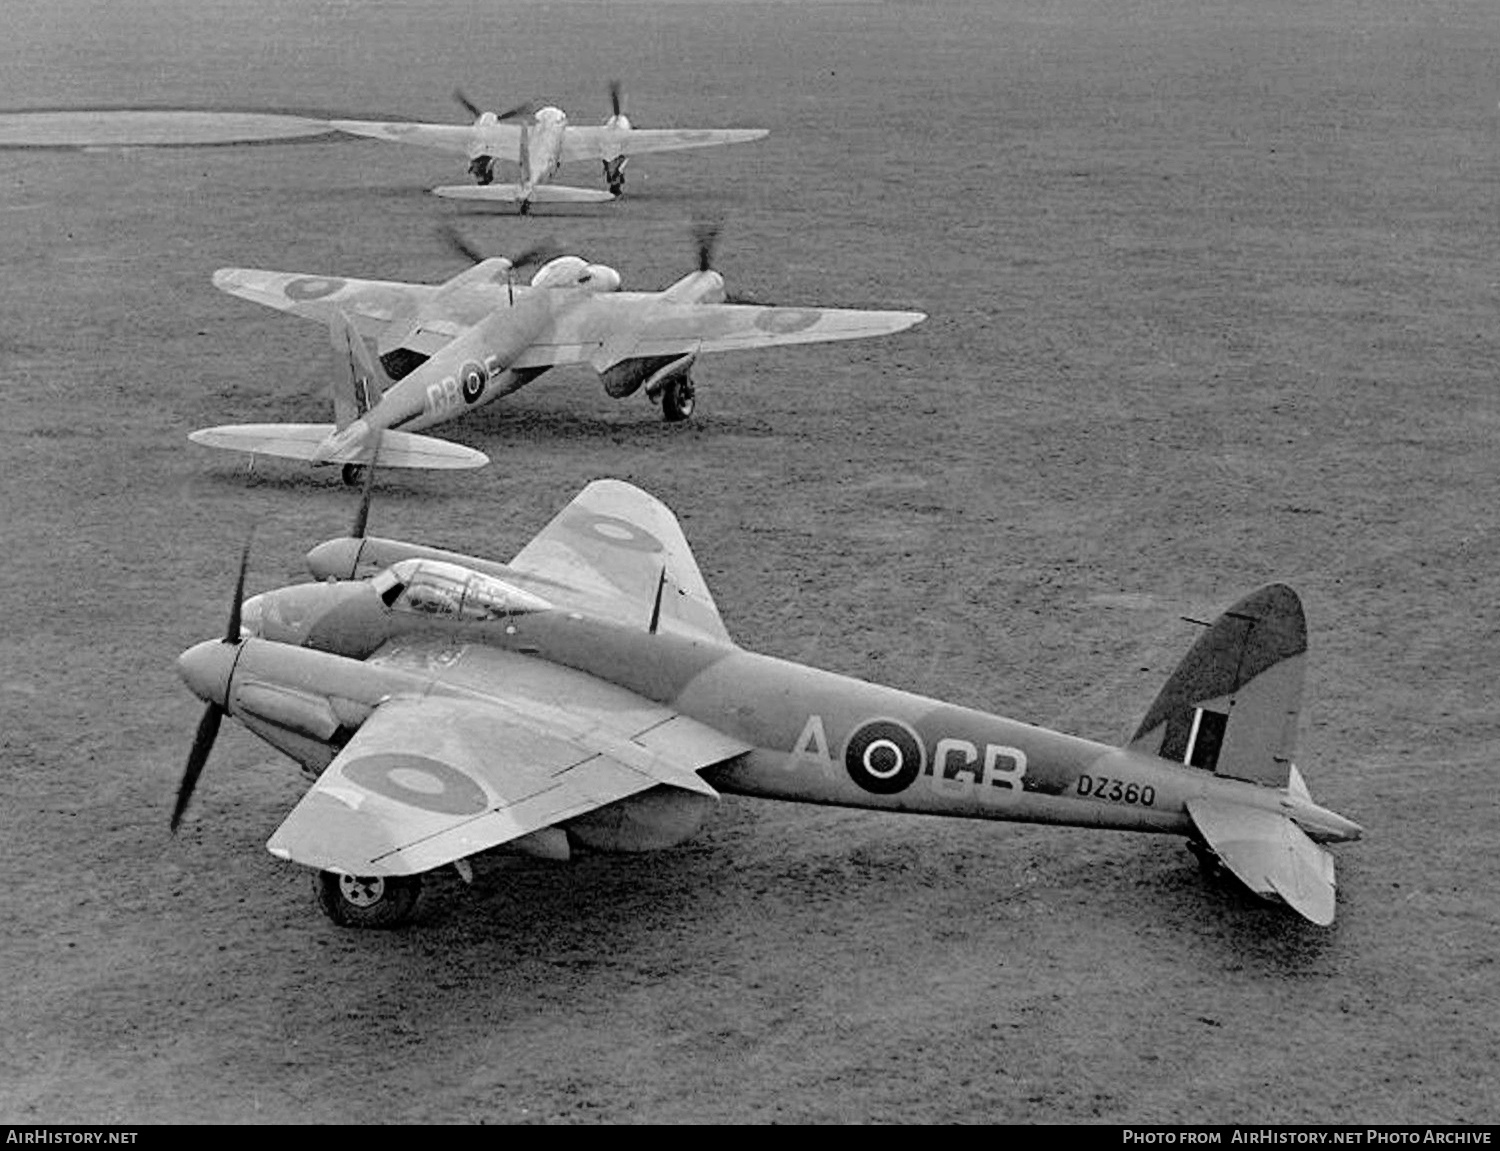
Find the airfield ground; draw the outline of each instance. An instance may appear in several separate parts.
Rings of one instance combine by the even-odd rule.
[[[621,77],[637,125],[769,127],[762,143],[635,162],[622,203],[517,217],[440,202],[422,190],[461,175],[444,156],[361,141],[200,150],[4,153],[0,362],[6,413],[0,467],[0,1121],[1495,1121],[1500,1040],[1495,674],[1500,571],[1496,306],[1500,23],[1489,0],[1374,0],[519,4],[163,0],[152,6],[58,0],[8,24],[0,59],[11,106],[228,104],[451,120],[453,84],[492,107],[543,96],[587,120],[607,115],[606,81]],[[1265,580],[1290,581],[1305,597],[1314,642],[1300,761],[1316,798],[1364,824],[1368,839],[1342,849],[1339,922],[1322,931],[1204,880],[1177,840],[728,801],[695,841],[664,854],[574,863],[481,860],[475,885],[433,882],[418,926],[392,935],[337,930],[315,908],[308,873],[273,861],[262,844],[301,792],[297,771],[235,725],[226,726],[183,834],[167,836],[168,811],[199,709],[173,669],[177,652],[222,628],[240,541],[257,524],[251,590],[285,583],[309,545],[345,530],[355,503],[334,475],[209,452],[185,440],[204,424],[327,418],[321,392],[334,366],[324,331],[214,292],[209,274],[227,264],[436,282],[460,269],[434,236],[445,220],[491,251],[513,251],[546,234],[652,288],[687,270],[694,213],[725,215],[718,262],[732,286],[773,302],[925,309],[926,324],[888,340],[704,360],[695,421],[669,428],[643,400],[614,403],[587,371],[561,371],[450,430],[496,461],[481,473],[381,476],[373,530],[506,557],[590,478],[620,475],[677,509],[732,633],[746,646],[1107,740],[1124,740],[1203,619]]]

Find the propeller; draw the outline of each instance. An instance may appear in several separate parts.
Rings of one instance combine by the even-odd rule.
[[[497,114],[496,119],[502,121],[520,118],[533,115],[538,107],[536,100],[529,100],[504,112]]]
[[[512,268],[543,264],[562,253],[556,237],[548,235],[536,244],[513,256],[505,256]],[[439,228],[439,236],[453,252],[474,264],[478,264],[490,257],[475,246],[452,223],[446,223]]]
[[[455,87],[452,94],[455,101],[465,109],[472,118],[477,119],[482,115],[482,110],[468,98],[461,88]]]
[[[439,236],[450,249],[463,258],[476,265],[483,262],[487,257],[470,243],[457,228],[450,223],[446,223],[438,229]]]
[[[225,710],[222,705],[210,701],[201,717],[180,783],[170,822],[171,832],[177,831],[216,739]],[[237,580],[228,620],[222,643],[237,646],[240,641],[241,618],[246,576],[254,527],[248,534],[241,555]]]
[[[699,272],[713,271],[713,258],[723,224],[722,217],[697,217],[692,224],[692,232],[697,254],[697,268]],[[763,306],[769,306],[765,302],[750,296],[726,291],[724,298],[725,303]]]
[[[530,100],[494,116],[497,121],[505,121],[533,114],[537,106],[535,100]],[[461,88],[455,87],[452,94],[455,101],[473,118],[477,120],[484,114],[482,109],[469,98]]]
[[[623,114],[623,96],[621,83],[618,79],[610,80],[609,91],[613,117],[617,118]]]
[[[698,270],[702,272],[712,271],[713,258],[723,221],[717,218],[698,218],[693,221],[692,233],[697,252]]]
[[[505,257],[509,265],[506,275],[511,304],[514,305],[514,288],[513,273],[516,268],[544,264],[563,253],[555,237],[548,235],[536,244],[513,256]],[[457,254],[477,265],[489,257],[473,245],[450,223],[446,223],[439,228],[439,237]]]
[[[367,532],[367,526],[372,499],[375,469],[379,455],[383,430],[377,428],[374,433],[372,449],[369,462],[366,466],[360,501],[350,531],[350,537],[363,540]]]

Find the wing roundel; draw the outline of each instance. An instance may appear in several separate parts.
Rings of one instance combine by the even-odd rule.
[[[511,568],[543,579],[566,590],[560,595],[549,592],[549,598],[646,629],[654,623],[656,630],[728,643],[732,642],[675,516],[664,504],[640,489],[621,481],[600,479],[588,485],[512,560]]]

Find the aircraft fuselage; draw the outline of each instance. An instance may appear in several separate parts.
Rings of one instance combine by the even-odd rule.
[[[562,144],[567,125],[567,115],[560,109],[548,106],[538,110],[532,124],[528,126],[522,141],[521,168],[521,185],[525,191],[549,181],[561,165]]]
[[[509,366],[551,325],[559,308],[566,307],[568,297],[586,294],[548,289],[517,294],[512,305],[500,307],[392,386],[365,418],[369,428],[417,432],[445,422],[519,389],[537,377],[545,368],[516,371]]]
[[[321,652],[253,639],[242,645],[230,709],[258,733],[314,771],[327,764],[333,747],[304,733],[289,741],[274,715],[259,723],[240,680],[274,683],[283,691],[262,694],[284,707],[288,689],[328,699],[327,710],[358,715],[397,691],[445,692],[440,667],[429,677],[358,662],[387,639],[409,633],[446,635],[455,648],[480,643],[586,673],[669,707],[750,745],[754,749],[703,773],[715,788],[730,793],[859,808],[1190,835],[1194,829],[1185,804],[1195,796],[1210,795],[1292,816],[1315,839],[1348,838],[1354,825],[1300,797],[1143,754],[703,639],[614,623],[560,610],[533,611],[498,622],[475,623],[404,615],[351,587],[338,607],[301,634],[302,641]],[[208,643],[199,647],[229,654],[237,649]],[[248,715],[232,706],[235,698],[249,701]]]

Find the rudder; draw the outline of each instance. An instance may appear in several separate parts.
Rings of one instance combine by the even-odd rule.
[[[332,383],[330,388],[334,409],[336,431],[341,431],[363,416],[380,401],[391,380],[375,360],[347,314],[337,309],[330,317],[330,337],[336,356],[346,368]]]
[[[1130,742],[1130,749],[1267,786],[1288,786],[1302,696],[1307,645],[1306,622],[1299,596],[1287,585],[1273,583],[1250,594],[1228,609],[1201,635],[1162,688]]]

